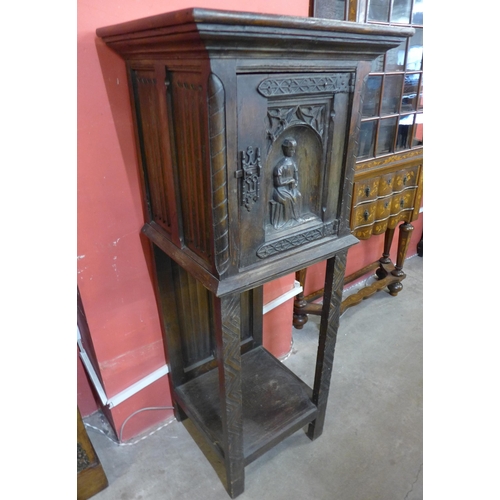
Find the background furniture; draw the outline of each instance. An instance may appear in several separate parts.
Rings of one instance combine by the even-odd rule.
[[[171,388],[178,419],[190,418],[225,464],[228,494],[234,498],[244,490],[244,467],[289,435],[307,425],[310,439],[318,438],[323,428],[337,331],[347,249],[357,242],[349,227],[354,160],[360,123],[359,105],[363,82],[369,71],[371,61],[412,34],[412,30],[401,28],[376,28],[322,20],[190,9],[98,29],[96,34],[126,60],[135,119],[146,219],[143,231],[151,243],[154,256],[158,306],[163,322]],[[309,387],[262,347],[262,284],[324,260],[327,264],[314,388]]]
[[[77,500],[86,500],[104,489],[108,486],[108,481],[99,459],[88,436],[79,411],[77,408]]]
[[[421,204],[423,181],[423,159],[420,150],[399,162],[395,162],[392,158],[386,162],[374,161],[363,164],[363,168],[356,172],[354,179],[352,206],[350,223],[353,234],[360,240],[366,240],[375,235],[385,234],[383,254],[380,259],[362,268],[345,278],[345,284],[355,281],[370,272],[375,271],[377,280],[345,298],[340,305],[340,314],[387,286],[391,295],[396,296],[403,288],[402,282],[406,276],[403,270],[404,263],[413,229],[411,222],[418,218]],[[297,295],[294,304],[294,316],[293,323],[295,328],[301,329],[306,322],[308,314],[320,314],[321,305],[313,303],[322,296],[324,290],[321,289],[306,296],[302,293]],[[394,264],[390,257],[390,251],[396,228],[400,222],[398,237],[397,258]],[[297,279],[303,288],[307,278],[307,268],[297,272]]]
[[[413,228],[411,222],[418,218],[422,200],[423,162],[423,5],[421,0],[398,2],[394,0],[373,0],[362,2],[339,0],[310,0],[310,16],[363,22],[373,26],[381,24],[405,25],[415,27],[415,35],[374,61],[362,94],[360,138],[358,143],[350,224],[354,235],[361,240],[367,240],[374,235],[385,234],[384,248],[380,259],[361,268],[347,277],[345,283],[352,282],[375,270],[378,280],[346,298],[341,304],[341,312],[388,286],[391,295],[396,296],[403,288],[402,281],[406,277],[403,268]],[[300,330],[307,320],[307,314],[319,314],[320,306],[314,303],[323,294],[321,289],[307,295],[299,294],[294,303],[294,326]],[[394,235],[395,229],[400,222],[396,263],[392,262],[389,254]],[[307,278],[307,268],[297,273],[297,279],[304,288]]]

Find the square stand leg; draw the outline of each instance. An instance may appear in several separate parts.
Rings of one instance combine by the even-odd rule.
[[[223,437],[223,445],[227,484],[226,489],[231,498],[234,498],[243,492],[244,486],[243,426],[241,376],[241,358],[239,318],[240,314],[240,294],[232,294],[222,298],[214,298],[215,306],[215,317],[217,353],[219,376],[219,391]]]
[[[340,307],[342,299],[343,286],[347,252],[343,252],[327,261],[323,300],[316,367],[312,401],[318,407],[318,417],[310,423],[307,433],[308,437],[313,440],[320,436],[323,431],[326,410],[331,378],[334,355],[340,316]]]

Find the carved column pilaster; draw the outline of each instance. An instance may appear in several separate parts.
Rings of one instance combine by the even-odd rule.
[[[221,81],[215,74],[210,74],[208,82],[208,96],[209,130],[210,150],[212,181],[212,203],[214,232],[215,262],[217,270],[221,276],[228,270],[230,260],[228,228],[228,203],[227,180],[226,138],[225,103],[225,91]]]

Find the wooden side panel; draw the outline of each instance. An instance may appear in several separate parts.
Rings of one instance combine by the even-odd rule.
[[[214,309],[214,297],[205,287],[154,245],[155,261],[158,275],[159,305],[166,337],[167,357],[169,363],[171,379],[175,387],[201,375],[217,366]],[[234,312],[227,317],[232,319],[231,329],[240,332],[240,340],[242,352],[246,352],[262,344],[262,311],[263,303],[262,286],[238,295],[239,300],[234,304]]]
[[[175,263],[172,267],[172,285],[175,291],[176,302],[175,307],[178,313],[179,331],[182,332],[180,339],[183,361],[184,372],[188,372],[214,359],[215,344],[213,330],[213,317],[210,293],[188,273]]]
[[[212,263],[212,230],[211,215],[208,208],[212,206],[210,173],[206,165],[206,153],[207,121],[205,112],[207,99],[206,84],[201,73],[176,71],[171,73],[170,80],[173,112],[172,117],[175,127],[175,144],[177,163],[177,170],[184,242],[186,246],[208,264]]]
[[[160,106],[159,97],[157,89],[158,83],[158,78],[154,68],[149,69],[132,70],[132,80],[137,119],[141,157],[144,173],[146,188],[148,194],[150,217],[170,234],[172,230],[171,205],[174,201],[170,199],[173,187],[173,183],[165,164],[171,160],[166,158],[163,149],[164,139],[162,135],[162,125],[159,112]]]

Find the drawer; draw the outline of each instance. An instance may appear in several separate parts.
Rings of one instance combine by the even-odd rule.
[[[393,186],[396,174],[394,171],[390,173],[382,176],[380,178],[378,190],[378,197],[389,195],[393,192]]]
[[[379,178],[377,177],[375,178],[369,179],[366,181],[357,182],[354,184],[353,195],[353,207],[360,203],[369,201],[377,199],[378,194]]]
[[[353,235],[360,240],[364,240],[368,239],[372,236],[373,232],[373,225],[368,225],[370,226],[358,228],[353,231]]]
[[[401,170],[395,173],[395,177],[393,183],[393,191],[399,192],[407,188],[414,187],[417,185],[418,172],[420,167],[417,164],[417,166]]]
[[[353,209],[352,218],[352,225],[353,229],[363,226],[370,225],[376,220],[377,201],[376,201],[360,205]]]
[[[401,221],[402,222],[411,222],[412,220],[412,212],[410,211],[403,211],[396,215],[390,217],[387,226],[390,229],[395,229]],[[375,233],[373,234],[379,234],[377,233],[373,232]]]
[[[391,199],[391,215],[395,215],[401,213],[402,211],[413,210],[416,190],[414,189],[410,189],[394,195],[393,195]]]
[[[376,208],[376,212],[375,217],[376,221],[380,221],[388,218],[391,214],[392,207],[393,201],[392,197],[386,197],[384,198],[379,198],[377,202]]]

